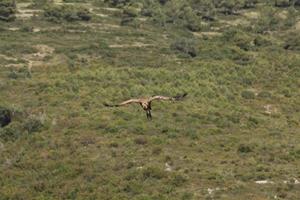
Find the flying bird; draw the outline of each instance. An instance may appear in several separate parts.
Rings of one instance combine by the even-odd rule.
[[[159,96],[153,96],[148,98],[144,98],[130,99],[125,101],[118,104],[111,105],[111,104],[104,103],[104,106],[109,107],[117,107],[126,106],[126,105],[135,103],[140,105],[146,113],[147,119],[151,120],[152,119],[151,110],[151,105],[152,101],[157,100],[162,100],[177,101],[182,100],[186,95],[187,97],[187,93],[184,93],[184,94],[173,96],[175,97]]]

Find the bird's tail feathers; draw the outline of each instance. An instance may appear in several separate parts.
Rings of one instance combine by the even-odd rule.
[[[113,105],[106,103],[102,104],[107,107],[118,107],[120,105]]]

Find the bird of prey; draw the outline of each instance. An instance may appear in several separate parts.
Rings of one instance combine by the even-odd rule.
[[[134,103],[140,104],[140,105],[146,113],[147,119],[150,120],[152,119],[151,110],[151,105],[152,101],[157,100],[162,100],[177,101],[182,100],[186,95],[187,97],[187,93],[184,93],[184,94],[173,96],[175,97],[158,96],[154,96],[147,98],[142,98],[130,99],[125,101],[118,104],[111,105],[111,104],[104,103],[104,106],[109,107],[118,107],[123,106]]]

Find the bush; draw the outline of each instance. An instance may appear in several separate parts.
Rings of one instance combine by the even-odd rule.
[[[25,121],[24,126],[24,130],[28,131],[28,133],[32,133],[40,131],[44,126],[44,119],[42,119],[42,116],[29,116],[29,118]]]
[[[291,50],[300,51],[300,36],[299,34],[295,32],[296,33],[293,33],[289,34],[286,40],[284,45],[284,49],[289,50]]]
[[[135,144],[142,145],[146,145],[147,143],[147,139],[142,137],[139,137],[134,139]]]
[[[19,123],[11,123],[11,124],[1,129],[0,130],[0,139],[4,140],[5,141],[13,141],[19,138],[22,134],[23,128],[22,130],[22,125]]]
[[[254,8],[255,6],[258,2],[258,0],[245,0],[244,3],[243,8]]]
[[[1,0],[0,3],[0,20],[7,21],[11,21],[15,20],[16,6],[14,2],[15,1],[5,0]]]
[[[255,97],[255,96],[254,92],[246,90],[247,91],[242,91],[241,96],[246,99],[254,99]]]
[[[286,7],[290,6],[292,1],[290,0],[276,0],[275,2],[275,6],[280,7]]]
[[[271,93],[267,91],[261,91],[263,92],[259,92],[258,97],[263,98],[270,98],[271,97]]]
[[[127,6],[127,7],[123,9],[123,15],[127,17],[137,17],[139,13],[139,12],[136,8],[129,6]]]
[[[272,43],[271,41],[261,36],[257,36],[254,40],[254,45],[259,47],[263,47],[271,45]]]
[[[165,177],[166,175],[164,171],[156,167],[149,167],[145,169],[144,169],[142,173],[142,179],[144,180],[152,178],[153,179],[161,179]]]
[[[241,146],[240,144],[237,151],[240,153],[249,153],[253,151],[251,146],[245,144],[241,144]]]
[[[196,57],[198,53],[197,45],[195,40],[184,38],[185,39],[180,39],[176,41],[172,44],[171,45],[171,49],[182,53],[188,55],[192,57]]]
[[[241,9],[244,5],[242,1],[238,0],[220,0],[222,1],[218,2],[218,5],[216,5],[219,9],[220,12],[224,14],[229,15],[236,14],[238,9]]]
[[[64,20],[69,22],[76,21],[89,21],[91,18],[90,12],[86,9],[82,8],[76,8],[72,6],[49,6],[45,8],[45,10],[44,15],[47,20],[55,22],[60,22]]]
[[[184,184],[187,180],[186,178],[179,174],[176,174],[176,176],[175,174],[173,178],[172,176],[171,184],[177,187],[184,185]]]
[[[252,41],[253,41],[252,37],[251,37],[246,33],[234,28],[231,28],[227,30],[223,33],[223,39],[225,42],[230,41],[234,43],[237,46],[242,49],[246,51],[250,50],[252,46]]]
[[[12,116],[11,116],[12,114],[10,109],[0,106],[0,128],[8,125],[12,120]]]
[[[32,75],[30,71],[27,67],[21,67],[23,68],[19,68],[18,70],[11,70],[8,75],[8,77],[12,79],[25,78],[31,78],[32,76]]]

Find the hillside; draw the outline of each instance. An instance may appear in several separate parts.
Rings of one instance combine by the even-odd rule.
[[[300,2],[296,0],[212,0],[189,0],[185,1],[173,0],[20,0],[16,2],[8,0],[0,0],[0,200],[15,199],[105,199],[158,200],[220,199],[224,200],[241,199],[265,200],[270,199],[297,200],[300,194]],[[162,101],[153,103],[153,120],[149,121],[141,108],[133,105],[120,108],[106,108],[103,103],[116,103],[134,97],[158,95],[175,95],[188,92],[187,98],[183,101],[171,103]]]

